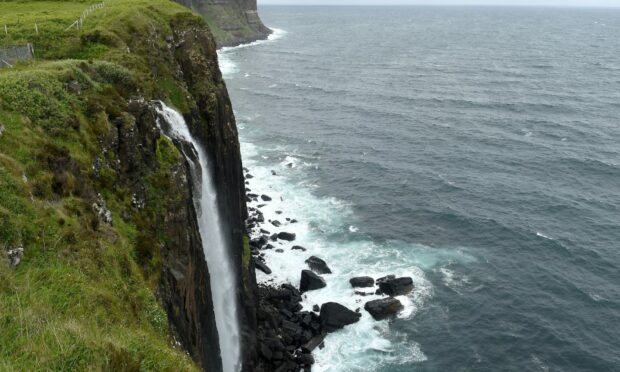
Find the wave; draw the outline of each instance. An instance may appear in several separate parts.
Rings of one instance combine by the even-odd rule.
[[[283,38],[287,33],[287,31],[276,28],[271,28],[272,32],[267,39],[257,41],[233,47],[224,47],[219,49],[217,53],[219,62],[220,69],[224,78],[230,78],[239,71],[237,65],[231,58],[233,52],[244,48],[257,46],[270,43]]]

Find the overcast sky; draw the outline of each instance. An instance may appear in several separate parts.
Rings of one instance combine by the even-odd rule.
[[[260,5],[282,4],[283,5],[523,5],[530,6],[534,5],[543,6],[607,6],[620,7],[620,0],[258,0]]]

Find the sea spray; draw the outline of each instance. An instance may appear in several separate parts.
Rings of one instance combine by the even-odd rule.
[[[159,124],[167,136],[188,146],[183,151],[191,167],[194,196],[194,202],[197,214],[199,228],[206,260],[209,265],[210,279],[223,368],[223,372],[237,372],[240,368],[240,342],[236,294],[236,280],[224,234],[221,218],[217,205],[217,197],[210,167],[210,162],[201,144],[192,136],[182,115],[160,102],[157,109],[164,121]],[[186,153],[191,150],[193,154]]]

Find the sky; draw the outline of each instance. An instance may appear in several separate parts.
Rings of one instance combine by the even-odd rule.
[[[259,5],[361,5],[504,5],[515,6],[513,5],[534,6],[575,6],[620,7],[620,0],[258,0]]]

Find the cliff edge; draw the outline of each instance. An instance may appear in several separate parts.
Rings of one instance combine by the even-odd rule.
[[[0,20],[9,30],[0,41],[0,47],[33,43],[36,58],[0,70],[0,370],[222,370],[214,316],[209,271],[196,221],[189,167],[181,152],[160,130],[154,101],[163,101],[180,112],[213,161],[213,176],[239,285],[231,295],[239,297],[244,365],[251,367],[254,354],[256,288],[253,262],[248,246],[244,246],[245,190],[235,120],[225,85],[218,67],[215,41],[204,19],[182,6],[166,0],[108,0],[102,9],[95,2],[27,1],[0,3]],[[75,22],[87,9],[88,15],[77,28]]]
[[[207,21],[216,40],[218,47],[234,46],[247,43],[266,38],[271,34],[271,30],[264,25],[258,14],[256,0],[174,0],[179,3],[195,11],[203,16]]]

